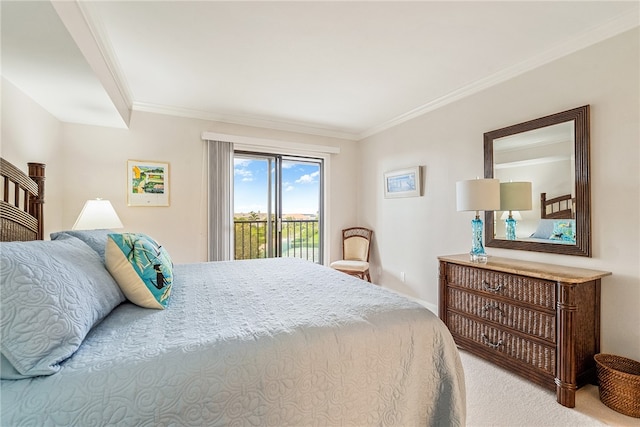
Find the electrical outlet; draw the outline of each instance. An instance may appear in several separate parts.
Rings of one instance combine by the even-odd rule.
[[[405,272],[400,272],[400,278],[403,283],[405,282]]]

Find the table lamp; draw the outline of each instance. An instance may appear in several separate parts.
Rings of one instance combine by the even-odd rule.
[[[98,199],[87,200],[72,229],[75,230],[85,230],[106,229],[123,228],[123,225],[109,200]]]
[[[475,211],[475,217],[472,221],[472,248],[470,252],[470,261],[487,263],[487,256],[482,242],[483,226],[483,222],[480,218],[479,211],[494,211],[500,209],[500,183],[498,179],[476,179],[472,180],[460,181],[456,183],[456,193],[457,211]]]

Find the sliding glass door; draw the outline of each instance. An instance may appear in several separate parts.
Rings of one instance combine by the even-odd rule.
[[[234,155],[234,213],[235,259],[246,259],[276,257],[296,257],[322,264],[322,209],[323,159],[236,151]]]

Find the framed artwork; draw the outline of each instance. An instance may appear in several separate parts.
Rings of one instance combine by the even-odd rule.
[[[384,175],[384,198],[415,197],[421,196],[421,183],[420,166],[416,166],[410,168],[387,172]]]
[[[169,163],[161,162],[134,160],[127,160],[127,202],[128,206],[169,206]]]

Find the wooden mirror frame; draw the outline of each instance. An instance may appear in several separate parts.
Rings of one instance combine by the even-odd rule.
[[[494,211],[485,211],[485,246],[509,249],[532,251],[591,257],[591,237],[590,190],[590,139],[589,104],[577,108],[485,133],[484,138],[484,172],[485,178],[494,178],[493,144],[495,139],[574,120],[575,186],[575,199],[576,245],[569,245],[511,240],[496,239],[494,233]]]

